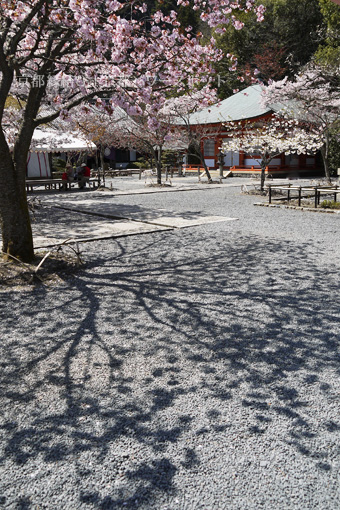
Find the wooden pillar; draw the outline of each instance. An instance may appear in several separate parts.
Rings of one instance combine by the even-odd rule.
[[[284,167],[285,165],[285,155],[283,152],[280,156],[281,162],[281,167]]]

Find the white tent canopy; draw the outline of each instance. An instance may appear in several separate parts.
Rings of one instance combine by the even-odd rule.
[[[34,133],[28,158],[27,165],[27,177],[32,178],[47,178],[51,177],[51,171],[48,153],[82,152],[88,152],[96,149],[96,145],[91,142],[85,140],[78,135],[73,133],[61,133],[58,131],[51,129],[37,129]]]
[[[96,150],[96,145],[79,137],[79,135],[72,133],[61,133],[51,129],[45,130],[36,129],[32,139],[31,152],[46,152],[50,153],[59,152],[78,152]]]

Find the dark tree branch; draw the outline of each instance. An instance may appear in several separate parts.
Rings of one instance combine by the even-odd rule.
[[[21,23],[19,30],[13,38],[9,47],[8,55],[14,55],[16,51],[18,45],[27,28],[36,15],[46,2],[46,9],[48,2],[45,0],[40,0],[32,9],[25,19]]]

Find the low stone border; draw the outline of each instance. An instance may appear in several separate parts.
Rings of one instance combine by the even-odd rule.
[[[262,202],[258,202],[253,204],[256,206],[259,206],[276,208],[291,209],[304,211],[313,212],[325,213],[336,214],[340,214],[340,210],[328,209],[317,208],[307,207],[301,207],[292,205],[278,204],[271,204]]]

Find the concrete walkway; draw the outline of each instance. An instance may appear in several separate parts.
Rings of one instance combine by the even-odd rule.
[[[64,242],[68,239],[80,242],[149,233],[180,228],[186,228],[211,223],[238,220],[234,217],[218,216],[214,215],[208,216],[197,213],[178,214],[168,210],[126,205],[117,205],[114,200],[115,196],[155,193],[164,193],[194,190],[192,191],[220,188],[222,185],[198,186],[194,187],[190,186],[186,187],[143,188],[134,190],[128,190],[97,192],[88,191],[84,193],[74,193],[46,195],[43,199],[43,204],[49,208],[72,212],[72,223],[68,218],[65,222],[63,214],[59,214],[59,220],[52,225],[47,222],[33,225],[34,241],[35,248],[49,247]]]

